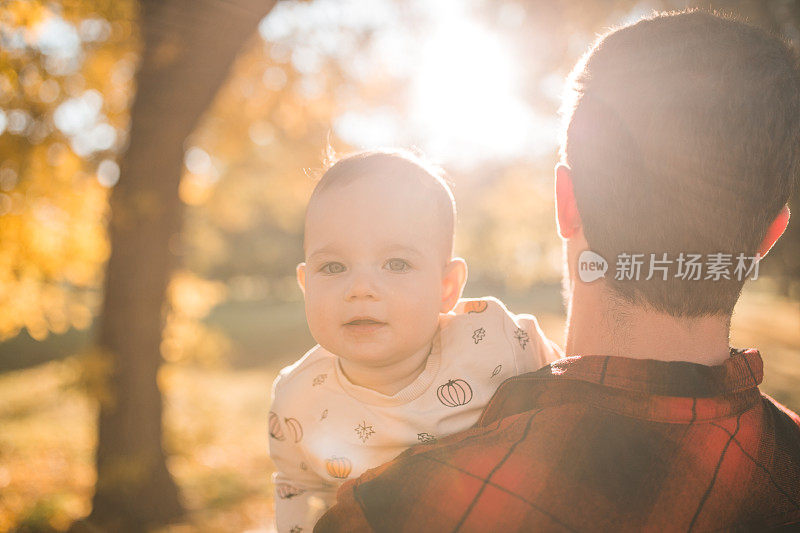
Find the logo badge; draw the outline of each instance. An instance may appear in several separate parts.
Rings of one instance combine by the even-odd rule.
[[[608,263],[602,256],[590,250],[585,250],[579,255],[578,266],[578,273],[581,281],[588,283],[596,280],[604,276],[608,269]]]

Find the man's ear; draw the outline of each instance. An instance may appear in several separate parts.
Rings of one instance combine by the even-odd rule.
[[[783,208],[770,225],[762,242],[759,247],[758,254],[763,258],[769,251],[784,232],[788,224],[790,217],[790,211],[787,203]]]
[[[305,269],[306,263],[302,262],[297,265],[296,270],[297,281],[300,288],[303,294],[305,295]]]
[[[582,224],[575,199],[571,174],[571,169],[562,163],[558,163],[555,168],[555,193],[556,215],[558,231],[562,239],[568,239],[574,236],[578,230],[582,228]]]
[[[460,257],[454,258],[446,265],[442,282],[442,297],[440,311],[442,313],[446,313],[450,311],[454,308],[462,294],[463,290],[468,274],[466,262]]]

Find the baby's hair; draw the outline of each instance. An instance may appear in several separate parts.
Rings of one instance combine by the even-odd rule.
[[[444,225],[447,238],[446,247],[448,258],[453,255],[456,208],[455,200],[444,170],[410,151],[396,148],[379,149],[355,152],[338,156],[329,148],[327,153],[326,168],[316,185],[309,201],[309,208],[320,195],[334,187],[342,187],[364,178],[375,179],[404,179],[411,185],[415,184],[426,189],[435,201],[437,211]]]

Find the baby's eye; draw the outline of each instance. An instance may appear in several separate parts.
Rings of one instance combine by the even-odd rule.
[[[402,259],[394,258],[387,261],[386,266],[389,270],[396,272],[402,272],[406,271],[410,269],[409,263]]]
[[[342,272],[345,270],[345,266],[343,264],[336,262],[331,262],[323,265],[320,269],[321,272],[325,274],[337,274]]]

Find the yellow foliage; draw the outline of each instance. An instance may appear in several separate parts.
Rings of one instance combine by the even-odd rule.
[[[0,22],[12,26],[32,26],[39,22],[45,14],[46,10],[40,1],[22,0],[12,0],[4,3],[2,11],[0,11]]]
[[[38,0],[0,2],[0,33],[18,36],[17,45],[0,48],[0,102],[7,117],[10,109],[21,110],[22,128],[11,129],[10,121],[0,137],[0,318],[0,341],[17,334],[24,327],[34,339],[42,339],[50,332],[61,333],[71,327],[89,327],[95,308],[91,296],[99,289],[109,250],[105,226],[108,209],[108,190],[95,179],[96,158],[75,148],[80,145],[68,132],[59,130],[59,111],[71,98],[80,99],[89,93],[91,102],[101,95],[95,121],[113,126],[120,140],[128,121],[128,106],[132,93],[132,55],[137,45],[131,30],[137,7],[135,0],[65,0],[55,3]],[[65,59],[50,55],[40,47],[46,24],[55,21],[78,36],[77,70]],[[104,37],[95,40],[81,36],[81,24],[88,19],[108,29]],[[119,144],[105,150],[105,158],[112,158]]]
[[[227,297],[227,288],[224,283],[205,280],[186,270],[182,270],[174,273],[167,289],[168,305],[168,314],[161,344],[162,356],[169,362],[184,362],[190,360],[207,364],[216,364],[221,362],[231,349],[230,341],[224,334],[205,325],[202,321],[215,306]]]
[[[507,166],[493,183],[466,189],[456,188],[457,200],[459,204],[459,223],[457,229],[457,251],[465,257],[473,270],[502,283],[513,290],[524,290],[536,283],[557,281],[560,276],[561,244],[556,233],[553,192],[549,170],[522,163]]]
[[[287,258],[286,244],[290,239],[272,245],[270,254],[258,252],[256,245],[250,249],[232,248],[229,238],[250,235],[263,239],[272,232],[295,236],[300,231],[306,202],[315,182],[306,176],[304,169],[320,167],[335,115],[342,111],[336,99],[336,87],[343,81],[331,60],[312,75],[323,87],[314,94],[304,94],[301,89],[303,78],[291,65],[273,57],[272,50],[281,45],[256,38],[234,63],[229,81],[219,92],[212,107],[193,135],[189,145],[200,147],[212,157],[219,177],[210,180],[186,170],[180,186],[181,199],[190,206],[185,235],[188,247],[192,252],[192,263],[210,270],[216,264],[230,260],[231,254],[249,256],[243,263],[252,264],[272,254]],[[283,264],[269,265],[273,270],[283,270]],[[297,259],[292,257],[285,260],[294,263]]]
[[[188,172],[182,179],[179,186],[179,195],[182,201],[188,205],[197,206],[204,204],[211,196],[212,190],[211,186],[205,181]]]
[[[227,289],[223,283],[204,280],[189,271],[181,270],[173,275],[168,288],[168,299],[172,313],[184,317],[196,319],[204,318],[214,306],[224,300]]]

